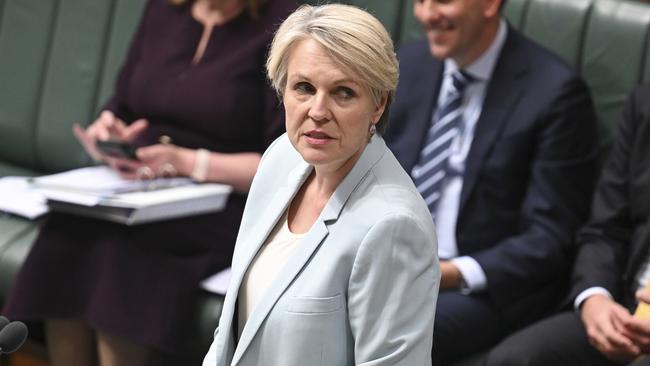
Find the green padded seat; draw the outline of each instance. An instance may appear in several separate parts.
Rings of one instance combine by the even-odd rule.
[[[109,55],[117,50],[110,48],[111,30],[128,25],[114,11],[125,7],[123,3],[130,1],[129,9],[139,18],[143,1],[124,0],[120,1],[104,0],[68,0],[61,1],[57,13],[57,21],[52,30],[56,36],[49,44],[49,58],[41,88],[42,92],[36,130],[37,154],[43,166],[55,170],[64,170],[88,164],[86,156],[72,134],[71,125],[76,122],[84,125],[94,120],[97,105],[106,101],[99,98],[99,92],[102,88],[101,80],[113,85],[113,75],[107,75],[106,79],[100,80],[107,58],[114,62],[113,69],[119,68],[123,55],[121,46],[117,55]],[[131,34],[136,23],[121,31]],[[119,40],[122,45],[124,40]]]
[[[0,177],[9,176],[35,176],[39,175],[39,172],[33,170],[22,166],[2,161],[0,161]],[[3,137],[2,142],[3,144],[6,143]]]
[[[0,218],[0,304],[4,303],[6,297],[20,268],[26,257],[36,237],[38,230],[38,222],[10,216],[4,216]]]
[[[89,160],[73,136],[71,127],[73,123],[87,124],[93,120],[100,105],[104,103],[112,90],[116,72],[121,64],[128,42],[140,16],[145,0],[67,0],[55,1],[23,0],[4,0],[0,25],[0,87],[0,136],[4,136],[0,148],[0,160],[42,172],[55,172],[87,165]]]
[[[642,73],[647,52],[646,48],[648,32],[650,25],[650,8],[647,4],[628,1],[614,0],[597,0],[593,6],[585,37],[585,44],[581,68],[583,76],[589,85],[596,107],[597,116],[601,125],[601,134],[605,141],[609,140],[613,125],[619,120],[622,107],[629,93],[633,87],[642,81]]]
[[[529,5],[529,0],[506,0],[503,10],[503,14],[512,26],[517,29],[521,29],[524,25],[524,21],[527,8]]]
[[[202,292],[199,298],[195,314],[195,323],[192,328],[193,332],[189,337],[196,340],[193,344],[194,353],[201,356],[205,354],[209,348],[212,342],[214,333],[223,307],[224,296],[211,293],[201,290]]]
[[[41,81],[39,111],[36,117],[37,128],[35,132],[37,156],[42,166],[55,170],[63,170],[78,167],[87,163],[85,155],[73,136],[71,126],[75,122],[84,124],[93,118],[98,79],[104,58],[103,52],[105,37],[104,33],[109,25],[111,17],[111,1],[103,0],[88,1],[84,0],[69,0],[60,2],[55,14],[56,21],[50,31],[54,36],[48,45],[48,61]]]
[[[2,22],[3,10],[5,0],[0,0],[0,23]]]
[[[650,55],[645,56],[645,63],[643,72],[642,83],[650,83]],[[647,42],[645,48],[646,50],[650,50],[650,29],[647,38]]]
[[[8,290],[18,269],[24,260],[28,248],[31,247],[31,241],[26,242],[22,240],[26,234],[37,230],[37,222],[21,218],[0,212],[0,308],[1,308]],[[15,165],[0,162],[0,176],[36,176],[37,172]],[[14,247],[17,241],[21,242],[20,246],[23,250],[17,250],[19,247]]]
[[[424,36],[424,32],[420,23],[418,22],[413,13],[414,0],[404,0],[403,11],[401,14],[402,17],[401,22],[401,27],[398,40],[402,43],[412,40],[421,38]]]
[[[402,9],[402,0],[298,0],[297,2],[301,4],[320,5],[328,3],[341,3],[355,6],[366,10],[380,20],[391,36],[393,40],[397,39],[401,24],[400,16]]]
[[[41,86],[43,78],[43,70],[48,61],[49,44],[54,14],[57,2],[36,0],[5,0],[2,9],[2,18],[0,22],[0,98],[0,135],[2,139],[0,146],[0,161],[17,164],[30,169],[39,170],[35,148],[35,133],[37,129],[38,107],[41,97]]]
[[[522,29],[523,33],[560,56],[570,65],[578,71],[584,42],[583,37],[593,0],[538,0],[530,3],[527,9],[526,16]]]
[[[393,39],[395,40],[399,32],[400,22],[399,14],[401,14],[402,8],[402,0],[346,0],[341,2],[356,6],[367,10],[381,21]]]

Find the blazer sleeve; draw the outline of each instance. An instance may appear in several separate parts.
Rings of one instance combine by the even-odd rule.
[[[529,170],[525,173],[528,179],[520,209],[519,233],[508,237],[492,246],[472,255],[486,272],[488,293],[497,306],[508,306],[541,286],[545,286],[568,277],[572,257],[575,252],[574,243],[575,232],[589,216],[589,205],[597,176],[597,159],[598,153],[596,123],[590,96],[585,84],[579,79],[574,77],[564,81],[553,97],[549,99],[543,114],[535,117],[534,146],[531,152]]]
[[[392,214],[382,219],[370,229],[360,246],[353,265],[348,287],[348,309],[351,328],[355,342],[354,349],[356,365],[430,365],[434,316],[440,280],[440,276],[435,243],[429,232],[419,225],[416,218],[405,215]]]
[[[613,146],[598,183],[593,201],[591,217],[588,224],[579,231],[578,238],[579,251],[576,259],[572,281],[571,293],[574,297],[583,290],[595,286],[600,286],[606,288],[618,300],[622,294],[621,281],[629,255],[631,241],[635,226],[630,210],[629,186],[631,174],[630,169],[631,155],[640,117],[637,110],[638,94],[630,99],[623,112],[623,120],[619,123]]]

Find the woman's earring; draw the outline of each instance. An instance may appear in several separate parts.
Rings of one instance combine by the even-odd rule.
[[[372,136],[376,134],[376,124],[372,123],[371,124],[369,130],[369,139],[367,140],[371,141],[369,140],[373,137]]]

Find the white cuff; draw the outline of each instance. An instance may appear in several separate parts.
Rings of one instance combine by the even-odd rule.
[[[592,295],[601,294],[613,299],[613,297],[609,291],[602,287],[592,287],[583,291],[578,295],[574,301],[574,308],[576,312],[580,312],[580,307],[584,301]]]
[[[451,259],[452,263],[457,266],[466,285],[461,287],[461,293],[467,294],[485,290],[487,286],[487,279],[485,273],[477,261],[471,257],[467,256],[464,256]]]

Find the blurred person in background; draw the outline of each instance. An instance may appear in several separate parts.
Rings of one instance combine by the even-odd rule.
[[[650,85],[636,87],[630,96],[617,129],[613,146],[598,183],[592,204],[590,221],[578,232],[578,251],[571,279],[570,294],[566,302],[566,311],[540,321],[508,337],[489,353],[487,365],[502,366],[516,365],[593,366],[624,365],[650,352],[650,319],[646,310],[646,316],[638,317],[632,316],[639,303],[650,304],[650,292],[646,291],[650,273]],[[646,357],[633,365],[649,365],[650,360]]]
[[[573,250],[573,234],[586,218],[597,166],[596,119],[587,86],[565,63],[509,26],[501,14],[503,0],[414,0],[414,14],[425,30],[426,39],[405,45],[399,50],[400,80],[385,140],[423,196],[435,221],[439,244],[442,278],[434,332],[434,364],[447,365],[492,346],[511,332],[547,314],[559,301],[567,282]]]

